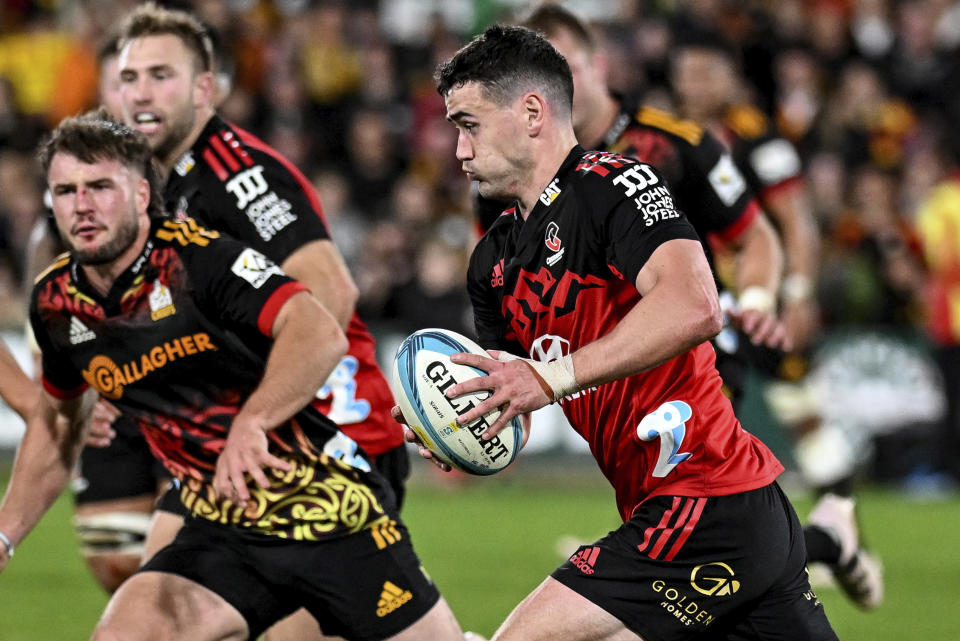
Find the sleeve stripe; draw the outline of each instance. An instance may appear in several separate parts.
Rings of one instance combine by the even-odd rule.
[[[213,170],[217,176],[221,181],[225,181],[229,175],[222,165],[217,159],[211,149],[208,148],[204,150],[203,155],[204,159]]]
[[[796,175],[763,188],[761,192],[761,198],[767,200],[778,196],[783,193],[787,193],[800,188],[804,185],[804,177],[801,175]]]
[[[736,238],[749,227],[760,213],[761,209],[756,199],[751,199],[744,211],[736,221],[728,227],[716,234],[717,237],[724,242],[728,242]]]
[[[88,389],[89,385],[85,382],[73,389],[69,390],[64,390],[52,384],[46,377],[42,377],[42,383],[43,387],[50,395],[59,400],[68,400],[76,398]]]
[[[242,146],[240,142],[231,130],[226,130],[221,133],[221,137],[234,153],[238,156],[245,166],[249,167],[253,165],[253,160]]]
[[[307,287],[301,283],[296,281],[290,281],[281,286],[273,292],[262,308],[258,317],[257,324],[259,331],[266,336],[272,338],[272,327],[277,315],[285,302],[295,294],[301,291],[309,291]]]
[[[225,163],[231,172],[234,173],[240,170],[241,166],[237,159],[233,156],[222,140],[216,135],[212,135],[209,140],[211,145]]]

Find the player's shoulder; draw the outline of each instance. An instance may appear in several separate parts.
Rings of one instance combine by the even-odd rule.
[[[653,166],[637,159],[617,153],[605,151],[586,151],[580,156],[573,172],[575,176],[574,187],[580,197],[580,201],[597,205],[602,208],[628,197],[632,197],[639,191],[645,190],[647,187],[664,183],[659,171]],[[550,192],[550,185],[540,199],[555,197]],[[556,187],[561,190],[566,186],[562,183]]]
[[[159,221],[153,232],[153,239],[158,245],[172,247],[177,250],[181,250],[185,248],[206,248],[222,237],[218,231],[205,228],[192,218],[170,218]]]
[[[771,124],[769,117],[762,111],[754,105],[744,103],[733,105],[727,109],[723,119],[724,125],[740,138],[746,140],[754,140],[770,136]]]
[[[704,138],[704,129],[699,124],[692,120],[682,118],[672,113],[648,106],[642,106],[636,111],[635,120],[638,125],[666,134],[672,138],[679,139],[692,146],[698,146]]]
[[[67,251],[58,256],[34,278],[34,286],[38,285],[42,283],[56,278],[68,270],[71,260],[70,254]]]

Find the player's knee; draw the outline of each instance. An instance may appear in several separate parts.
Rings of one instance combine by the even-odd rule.
[[[96,514],[77,514],[74,519],[75,530],[87,563],[95,577],[104,589],[112,593],[122,582],[136,571],[139,566],[150,522],[150,515],[136,512],[109,512]]]

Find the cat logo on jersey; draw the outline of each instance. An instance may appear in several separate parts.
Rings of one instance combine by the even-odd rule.
[[[560,194],[561,190],[557,183],[559,179],[555,177],[548,185],[539,198],[542,203],[546,206],[550,206]]]
[[[562,242],[558,235],[559,233],[559,225],[555,222],[551,221],[548,225],[545,235],[545,246],[554,253],[546,259],[547,266],[552,266],[561,259],[565,251],[562,247]]]
[[[184,176],[192,170],[196,164],[193,155],[192,150],[188,150],[177,162],[174,167],[175,172],[180,176]]]

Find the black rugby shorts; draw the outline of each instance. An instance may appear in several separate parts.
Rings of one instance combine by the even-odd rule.
[[[630,520],[594,544],[581,547],[551,576],[621,620],[627,627],[649,641],[672,641],[686,639],[756,639],[784,641],[837,641],[822,605],[811,589],[806,570],[806,553],[801,525],[793,509],[777,483],[750,492],[718,497],[654,497],[640,506]]]
[[[79,470],[81,475],[71,483],[75,490],[75,501],[78,505],[147,495],[154,496],[162,483],[170,478],[170,474],[154,456],[140,430],[132,419],[120,415],[113,425],[116,435],[107,448],[85,447],[81,453]]]
[[[249,626],[250,639],[255,639],[274,623],[303,606],[316,618],[325,634],[360,640],[378,641],[398,633],[421,618],[439,599],[439,592],[421,567],[404,525],[399,522],[331,540],[318,542],[290,541],[267,536],[257,536],[195,518],[189,518],[173,542],[155,555],[140,571],[161,571],[185,577],[220,595],[243,615]]]

